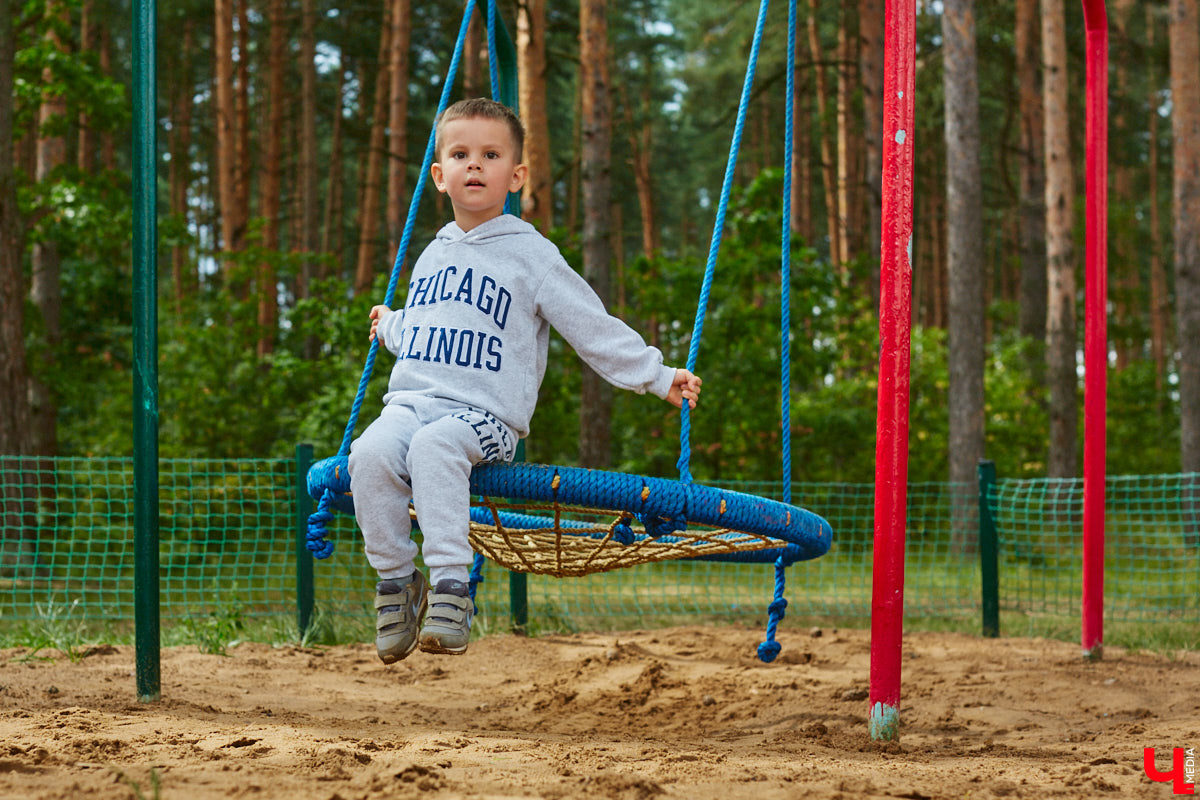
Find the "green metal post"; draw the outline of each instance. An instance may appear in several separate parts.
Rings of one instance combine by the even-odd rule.
[[[512,625],[513,633],[525,633],[528,625],[528,574],[509,570],[509,581],[510,607]],[[525,444],[523,440],[518,443],[514,461],[519,462],[525,461]]]
[[[307,489],[307,474],[312,463],[314,450],[313,444],[297,444],[295,461],[296,469],[296,599],[298,631],[302,640],[311,625],[314,602],[314,579],[313,558],[307,547],[307,528],[308,518],[313,510],[313,504]]]
[[[135,0],[133,7],[133,140],[132,144],[133,200],[133,371],[135,574],[135,656],[138,700],[152,703],[161,697],[160,671],[158,445],[157,293],[156,158],[156,0]]]
[[[512,108],[518,108],[518,76],[516,64],[516,51],[509,33],[501,18],[497,15],[496,35],[497,69],[499,80],[499,94],[498,101]],[[520,633],[526,630],[528,623],[528,577],[526,573],[509,571],[510,606],[513,631]],[[520,216],[520,194],[513,193],[508,196],[505,211]],[[515,461],[525,461],[525,448],[523,440],[518,445]],[[486,7],[481,8],[486,24]]]
[[[982,604],[982,632],[985,637],[998,637],[1000,632],[999,615],[998,542],[998,535],[989,500],[991,488],[996,483],[996,471],[994,462],[982,459],[977,466],[979,489],[978,511],[979,517],[980,553]]]

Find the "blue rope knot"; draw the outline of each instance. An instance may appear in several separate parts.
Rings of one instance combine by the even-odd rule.
[[[634,543],[635,539],[635,534],[630,524],[631,516],[625,515],[612,527],[612,539],[617,542],[623,545],[630,545]]]
[[[656,538],[675,533],[686,529],[687,524],[686,519],[681,516],[676,518],[658,515],[645,514],[638,516],[649,536]]]
[[[760,660],[764,663],[772,663],[781,651],[782,647],[780,644],[773,640],[761,642],[757,649],[757,653]]]
[[[334,543],[326,539],[327,530],[326,525],[333,520],[334,516],[329,509],[329,504],[332,497],[332,490],[326,489],[323,493],[317,510],[309,516],[307,524],[306,546],[315,558],[323,560],[331,556],[335,548]]]
[[[775,586],[774,599],[768,606],[769,615],[764,642],[759,645],[758,655],[761,662],[770,663],[776,658],[781,650],[781,646],[775,640],[775,636],[778,625],[785,615],[786,611],[787,601],[784,596],[785,584],[785,560],[781,557],[776,559],[775,568]]]

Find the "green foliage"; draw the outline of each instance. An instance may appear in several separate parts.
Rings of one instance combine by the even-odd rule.
[[[212,597],[213,607],[206,615],[190,615],[184,619],[182,625],[186,640],[196,645],[201,653],[215,655],[228,655],[228,649],[238,643],[245,627],[242,605],[236,594],[229,598],[214,590]]]
[[[330,229],[331,250],[306,300],[295,298],[301,265],[286,225],[277,252],[263,249],[252,226],[247,249],[231,258],[212,249],[217,216],[210,202],[214,125],[211,110],[211,6],[190,0],[163,10],[167,26],[194,34],[191,52],[161,52],[165,146],[175,139],[174,98],[192,96],[189,214],[160,218],[161,255],[178,246],[187,253],[183,268],[200,286],[180,295],[161,263],[158,338],[160,452],[165,456],[291,456],[296,441],[312,441],[320,455],[338,450],[367,351],[367,310],[383,297],[383,281],[356,298],[346,282],[359,227],[356,202],[344,202]],[[53,245],[62,261],[62,342],[52,345],[32,303],[25,322],[30,366],[57,395],[60,453],[127,456],[133,385],[130,179],[122,147],[114,171],[79,170],[76,137],[81,116],[91,132],[128,138],[128,39],[114,38],[112,65],[102,70],[97,52],[75,46],[78,32],[41,1],[16,4],[13,106],[17,136],[64,135],[67,162],[41,181],[18,175],[27,246]],[[755,14],[754,4],[699,4],[677,0],[632,0],[608,20],[612,44],[613,198],[620,209],[625,305],[615,309],[677,364],[686,363],[709,238]],[[782,474],[780,279],[780,170],[777,131],[783,78],[783,37],[764,41],[757,70],[754,114],[746,134],[695,367],[705,380],[703,403],[691,420],[691,469],[698,479],[775,480]],[[830,265],[820,241],[792,243],[789,425],[795,479],[871,481],[874,469],[878,331],[870,264]],[[985,253],[994,276],[1012,270],[1017,132],[1011,5],[982,8],[978,18],[981,115],[995,130],[983,150]],[[350,78],[342,104],[344,198],[356,197],[377,57],[378,27],[380,8],[363,0],[319,5],[318,146],[322,165],[332,158],[331,132],[339,72]],[[1043,474],[1047,420],[1029,343],[1014,337],[1016,307],[1000,300],[990,309],[986,375],[987,453],[1004,477]],[[1149,473],[1178,470],[1178,399],[1169,378],[1159,387],[1148,359],[1109,373],[1108,471]],[[548,7],[547,93],[560,246],[571,264],[581,264],[566,187],[575,162],[577,3]],[[913,481],[945,479],[948,384],[945,333],[918,327],[912,331],[909,476]],[[409,186],[414,183],[462,4],[441,1],[415,5],[408,146]],[[1136,123],[1160,97],[1166,69],[1165,36],[1149,48],[1143,18],[1134,14],[1129,36],[1113,43],[1115,57],[1146,68],[1126,71],[1130,90],[1114,101],[1113,151],[1121,164],[1145,164],[1150,144]],[[616,393],[613,428],[616,468],[662,475],[677,471],[679,414],[655,398]],[[533,461],[576,461],[581,365],[561,339],[554,338],[527,454]],[[940,15],[930,12],[917,17],[916,140],[936,146],[944,134]],[[1145,260],[1125,258],[1141,280],[1112,281],[1111,335],[1133,353],[1147,338]],[[649,146],[661,253],[639,257],[638,194],[628,162],[643,144]],[[1133,199],[1114,198],[1110,235],[1149,250],[1147,194],[1141,177]],[[271,353],[260,356],[255,281],[265,263],[281,288],[279,330],[270,332]],[[356,433],[375,416],[392,362],[384,352],[368,385]],[[251,88],[261,77],[266,20],[252,15],[247,32]],[[842,16],[834,6],[818,8],[816,32],[827,57],[835,53]],[[446,210],[426,201],[417,216],[413,255],[444,220]],[[801,114],[815,114],[809,65],[801,63]],[[783,30],[786,6],[771,7],[768,30]],[[111,24],[114,8],[92,6],[93,24]],[[63,113],[39,120],[44,101],[60,99]],[[1161,124],[1160,159],[1169,157],[1169,126]],[[68,20],[77,20],[82,0],[64,0]],[[803,157],[818,164],[816,130]],[[1079,15],[1073,15],[1067,36],[1080,41]],[[815,191],[811,211],[821,219],[824,196]],[[1072,71],[1080,65],[1082,48],[1072,48]],[[252,118],[263,93],[253,90]],[[252,131],[250,161],[260,142]]]
[[[158,800],[161,796],[161,777],[157,769],[151,768],[149,775],[150,789],[150,795],[144,793],[139,783],[122,771],[114,767],[110,767],[116,779],[128,786],[135,800]]]
[[[36,605],[37,618],[25,626],[17,641],[18,645],[29,649],[26,659],[35,659],[42,650],[55,650],[67,657],[71,663],[76,663],[87,655],[86,641],[88,630],[85,615],[79,611],[80,601],[77,597],[68,604],[52,597],[45,603]]]
[[[1108,370],[1106,430],[1108,462],[1108,474],[1151,474],[1176,472],[1180,471],[1179,406],[1171,395],[1170,387],[1157,387],[1153,361],[1139,359],[1122,370]]]

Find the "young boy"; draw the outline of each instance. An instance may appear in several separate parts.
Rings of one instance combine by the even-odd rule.
[[[555,246],[524,221],[502,212],[507,194],[521,190],[528,168],[521,163],[524,133],[519,120],[507,107],[484,98],[454,103],[439,116],[431,176],[438,190],[450,196],[455,221],[444,226],[414,265],[403,311],[374,306],[370,334],[397,357],[381,414],[352,445],[349,466],[356,515],[370,565],[377,571],[377,652],[386,665],[407,657],[418,645],[425,652],[455,654],[466,652],[474,609],[467,583],[473,556],[468,537],[471,468],[478,462],[512,460],[518,439],[526,436],[546,365],[549,328],[551,324],[593,369],[614,385],[640,393],[651,392],[677,406],[695,407],[702,381],[686,369],[664,367],[660,353],[620,320],[609,315],[588,283],[567,265]],[[413,566],[418,547],[410,539],[409,500],[419,515],[429,580]]]

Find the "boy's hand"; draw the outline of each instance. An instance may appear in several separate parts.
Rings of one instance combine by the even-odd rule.
[[[373,342],[376,339],[378,326],[383,315],[390,312],[392,310],[385,305],[376,305],[370,310],[369,317],[372,321],[370,326],[369,341]]]
[[[685,368],[677,368],[674,381],[665,400],[677,407],[681,407],[684,400],[688,401],[689,409],[695,409],[701,389],[702,380]]]

